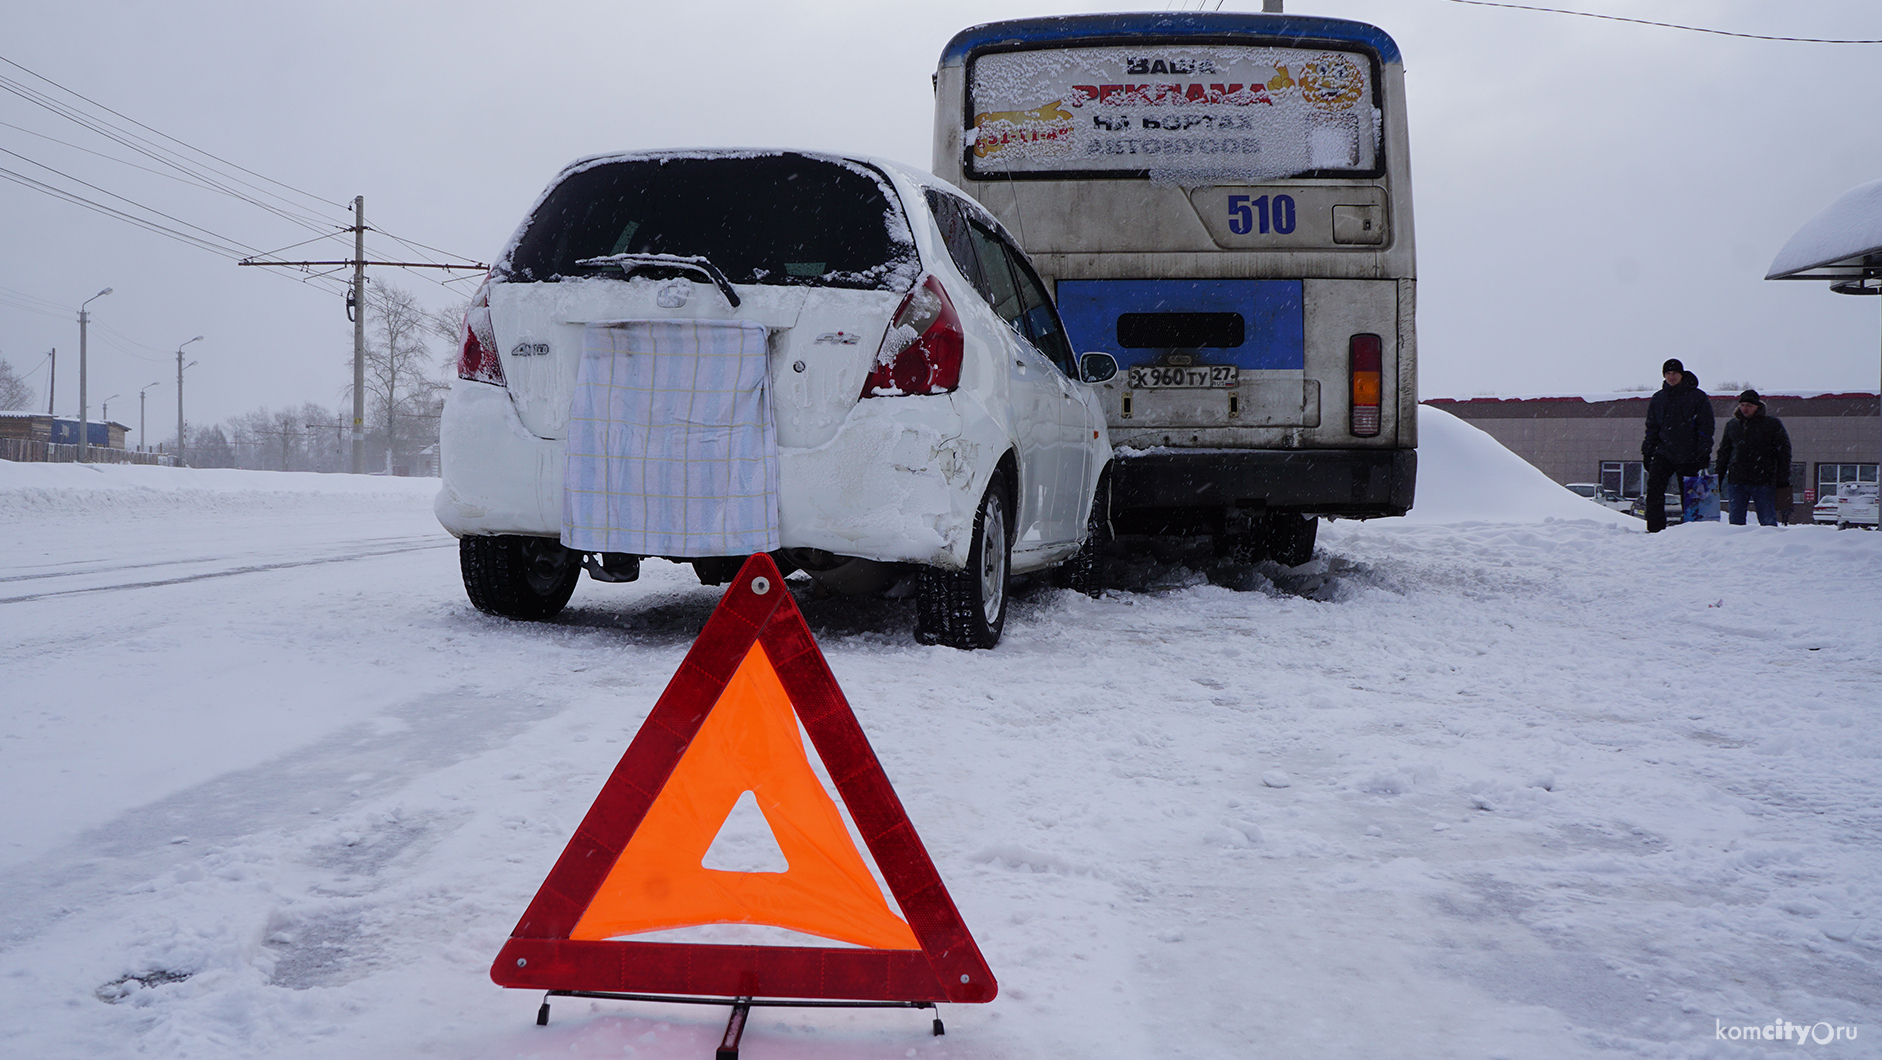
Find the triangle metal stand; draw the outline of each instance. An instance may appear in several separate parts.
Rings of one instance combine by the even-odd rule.
[[[715,1060],[738,1060],[739,1045],[750,1009],[756,1007],[826,1008],[900,1008],[927,1009],[936,1012],[932,1024],[932,1036],[941,1036],[946,1033],[936,1003],[932,1001],[844,1001],[761,999],[748,996],[729,998],[571,990],[548,990],[544,996],[535,1021],[539,1027],[549,1023],[551,997],[565,997],[705,1005],[723,1005],[732,1007],[727,1029],[715,1054]]]

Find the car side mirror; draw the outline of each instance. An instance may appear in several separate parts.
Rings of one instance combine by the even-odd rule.
[[[1118,364],[1113,354],[1102,352],[1092,352],[1081,355],[1079,359],[1080,380],[1086,383],[1097,383],[1109,380],[1118,374]]]

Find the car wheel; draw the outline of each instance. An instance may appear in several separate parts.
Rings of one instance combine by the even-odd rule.
[[[1101,597],[1105,586],[1105,552],[1113,537],[1109,517],[1110,476],[1108,467],[1101,474],[1093,498],[1087,525],[1086,539],[1078,552],[1058,568],[1058,582],[1065,587],[1096,599]]]
[[[1010,555],[1008,502],[1002,473],[995,473],[983,497],[974,521],[972,542],[967,569],[958,572],[924,567],[920,574],[917,596],[917,640],[926,644],[941,644],[962,649],[992,648],[999,643],[1006,617]]]
[[[569,549],[554,539],[512,535],[466,536],[460,539],[460,566],[468,599],[479,611],[511,618],[538,620],[552,618],[566,606],[582,570],[582,554]]]
[[[1311,560],[1317,535],[1317,517],[1287,512],[1273,512],[1268,515],[1265,523],[1266,553],[1275,563],[1289,567],[1301,566]]]

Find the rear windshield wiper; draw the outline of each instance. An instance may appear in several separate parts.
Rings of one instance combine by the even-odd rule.
[[[650,253],[621,253],[578,260],[575,264],[579,266],[619,265],[627,276],[645,268],[669,268],[695,273],[709,280],[719,289],[733,309],[740,307],[740,299],[724,273],[704,256],[686,256]]]

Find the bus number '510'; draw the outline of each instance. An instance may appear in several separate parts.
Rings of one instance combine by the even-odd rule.
[[[1268,195],[1252,198],[1246,195],[1231,195],[1228,199],[1229,227],[1232,234],[1245,235],[1255,231],[1261,234],[1276,233],[1284,235],[1291,234],[1296,228],[1295,200],[1290,195],[1274,195],[1271,203]]]

